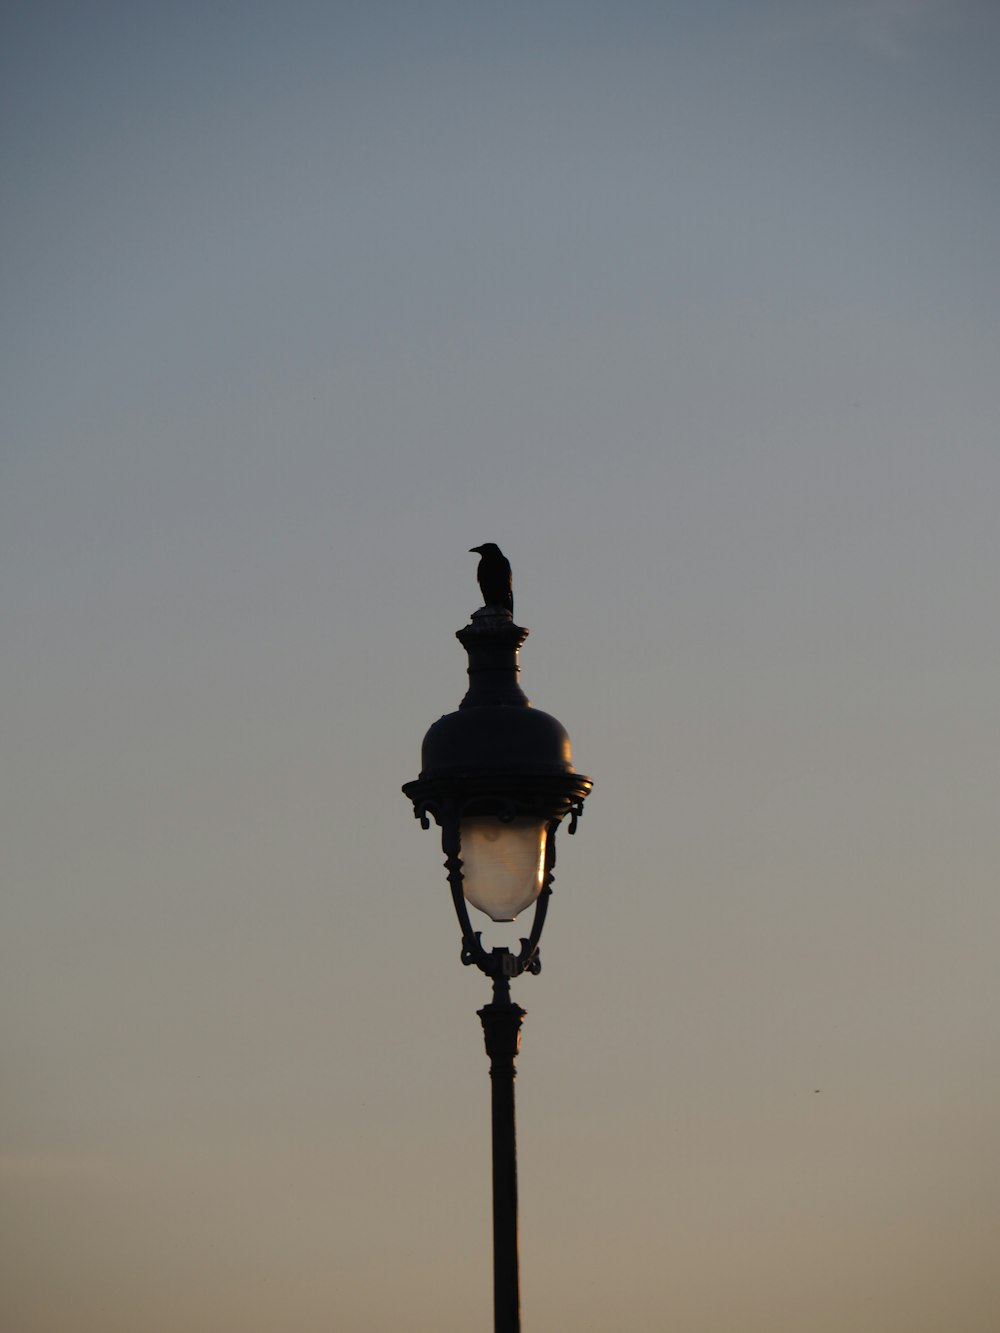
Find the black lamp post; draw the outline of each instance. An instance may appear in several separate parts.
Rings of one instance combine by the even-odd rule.
[[[518,653],[529,631],[515,624],[507,606],[488,605],[473,613],[470,624],[456,634],[469,655],[469,689],[458,710],[440,718],[423,737],[421,777],[402,786],[425,830],[432,817],[440,827],[448,880],[462,935],[461,961],[478,968],[493,980],[493,999],[479,1011],[491,1064],[493,1164],[494,1304],[496,1333],[520,1333],[514,1076],[524,1010],[510,999],[510,979],[540,971],[539,944],[553,881],[556,830],[567,815],[571,834],[593,783],[572,768],[569,737],[557,719],[532,707],[518,684]],[[534,903],[531,928],[516,954],[504,946],[486,951],[470,919],[468,902],[495,921],[512,921]],[[480,564],[480,581],[486,600],[496,599],[496,583],[485,578]]]

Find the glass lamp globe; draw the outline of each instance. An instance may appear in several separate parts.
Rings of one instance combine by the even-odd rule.
[[[518,817],[506,822],[489,815],[463,818],[460,823],[460,841],[464,895],[468,902],[497,922],[510,922],[538,898],[544,880],[546,853],[547,821],[543,819]]]

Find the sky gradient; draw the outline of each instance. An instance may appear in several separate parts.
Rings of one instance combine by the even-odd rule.
[[[462,966],[438,840],[417,826],[398,786],[417,775],[422,732],[463,696],[465,657],[453,635],[479,603],[471,546],[496,540],[511,559],[526,694],[568,727],[578,767],[597,781],[576,838],[562,836],[541,974],[514,987],[526,1017],[518,1079],[524,1325],[527,1333],[993,1333],[1000,1323],[998,851],[1000,472],[999,9],[985,0],[765,0],[761,3],[291,3],[15,4],[1,58],[3,193],[0,611],[2,615],[0,1312],[5,1333],[385,1333],[469,1333],[490,1328],[489,1085],[477,1016],[489,987]]]

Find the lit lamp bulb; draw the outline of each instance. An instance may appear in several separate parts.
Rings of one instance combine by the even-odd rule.
[[[511,921],[538,898],[544,880],[546,847],[547,823],[544,819],[516,818],[508,822],[487,816],[465,818],[460,823],[460,836],[464,895],[471,904],[497,922]]]

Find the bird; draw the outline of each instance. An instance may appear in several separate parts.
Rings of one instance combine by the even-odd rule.
[[[480,546],[470,548],[470,553],[481,554],[476,576],[484,599],[484,606],[502,608],[513,614],[512,578],[510,564],[496,543],[486,543]]]

